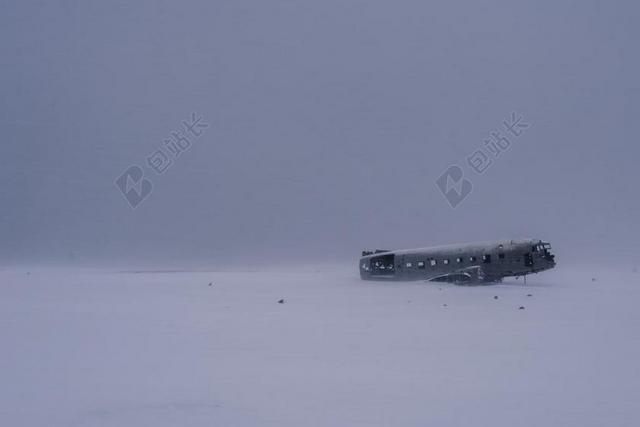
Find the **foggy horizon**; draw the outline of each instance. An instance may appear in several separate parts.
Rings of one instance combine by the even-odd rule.
[[[449,3],[336,1],[302,4],[287,2],[194,1],[187,4],[142,2],[7,4],[0,19],[1,84],[0,125],[6,142],[0,162],[0,264],[19,264],[216,266],[228,264],[355,263],[362,249],[398,249],[455,243],[533,237],[550,242],[562,263],[599,262],[638,266],[640,201],[637,196],[639,150],[634,120],[640,111],[637,5],[629,1],[605,5],[568,2],[529,2]],[[435,182],[452,165],[458,165],[474,189],[453,209]],[[134,209],[115,183],[132,164],[140,167],[153,189]],[[467,161],[494,132],[510,138],[510,145],[480,174]],[[160,174],[146,160],[181,130],[191,144]],[[503,126],[514,115],[527,124],[516,137]],[[193,117],[202,119],[199,137],[183,128]]]

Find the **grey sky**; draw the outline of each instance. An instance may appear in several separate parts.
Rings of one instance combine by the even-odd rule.
[[[512,237],[539,237],[550,240],[564,260],[605,258],[635,261],[640,248],[636,119],[640,112],[638,5],[634,2],[537,1],[437,2],[407,1],[245,1],[181,2],[3,2],[0,18],[0,127],[3,137],[0,165],[0,260],[7,262],[199,262],[203,265],[242,260],[281,260],[285,256],[350,261],[362,248],[415,246]],[[466,159],[514,110],[532,125],[479,177],[466,164]],[[146,166],[146,160],[195,111],[211,126],[160,176]],[[475,189],[455,211],[448,205],[433,182],[453,162],[462,166]],[[113,182],[131,164],[141,165],[154,186],[151,195],[132,211]]]

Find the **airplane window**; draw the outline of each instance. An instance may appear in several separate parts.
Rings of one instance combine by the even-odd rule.
[[[503,253],[499,253],[498,255],[499,259],[503,259],[505,258],[505,254]]]
[[[468,259],[472,262],[476,261],[476,257],[474,256],[472,256]]]
[[[406,265],[407,269],[408,268],[412,267],[412,263],[411,262],[407,262]]]
[[[425,267],[425,262],[423,261],[418,261],[417,265],[419,269],[424,269]]]
[[[443,262],[443,264],[448,265],[449,263],[449,259],[444,259]]]
[[[491,261],[491,256],[490,254],[487,254],[483,255],[483,262],[486,263],[490,263]]]
[[[437,262],[435,259],[431,259],[430,261],[430,265],[433,266],[434,266],[438,263]]]
[[[464,260],[460,257],[459,256],[456,260],[457,263],[462,263],[463,261]]]

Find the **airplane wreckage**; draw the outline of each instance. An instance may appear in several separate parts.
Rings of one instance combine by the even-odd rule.
[[[363,251],[359,265],[361,280],[423,280],[439,282],[464,283],[475,283],[498,282],[505,277],[513,276],[517,277],[537,273],[555,267],[556,263],[549,243],[534,239],[511,240],[462,244],[403,250],[387,250]]]

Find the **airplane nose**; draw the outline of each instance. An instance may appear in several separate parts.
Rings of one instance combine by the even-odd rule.
[[[547,248],[544,252],[544,259],[549,262],[553,264],[555,264],[555,255],[551,253]]]
[[[549,253],[546,257],[545,255],[545,259],[549,267],[547,268],[553,268],[556,266],[555,255]]]

